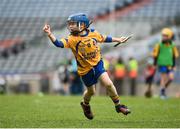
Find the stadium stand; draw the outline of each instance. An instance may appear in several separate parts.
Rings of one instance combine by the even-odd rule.
[[[178,15],[179,11],[180,13],[180,7],[179,9],[180,4],[179,0],[170,0],[172,1],[166,0],[152,0],[151,4],[143,7],[135,11],[134,11],[128,15],[128,17],[139,18],[144,18],[142,19],[147,18],[151,19],[158,18],[173,18]]]
[[[108,11],[109,7],[110,0],[105,0],[101,1],[91,0],[92,1],[86,0],[82,0],[84,1],[79,0],[73,1],[75,0],[60,0],[62,1],[54,0],[17,0],[18,1],[10,0],[3,0],[0,5],[0,23],[1,29],[0,36],[0,40],[10,38],[20,37],[24,39],[31,39],[34,37],[38,36],[42,36],[42,32],[41,30],[42,26],[45,22],[49,22],[50,23],[54,26],[59,27],[65,23],[64,21],[70,14],[75,13],[82,12],[86,13],[91,17],[93,17],[100,13],[102,14],[102,12],[106,13]],[[115,4],[120,4],[124,7],[127,2],[129,4],[133,2],[133,0],[117,0]],[[96,6],[94,6],[94,3],[96,3]]]
[[[24,52],[19,53],[18,56],[11,56],[7,59],[5,59],[1,58],[0,61],[1,74],[16,74],[33,73],[37,73],[41,72],[45,69],[53,70],[51,69],[54,67],[56,66],[54,65],[60,65],[57,63],[61,63],[57,60],[58,56],[61,60],[61,56],[62,57],[68,56],[68,52],[64,52],[64,50],[59,51],[58,49],[48,48],[47,50],[47,47],[39,47],[37,48],[33,48],[29,49]],[[44,52],[45,51],[47,52]]]
[[[47,70],[52,68],[61,61],[63,56],[70,56],[70,52],[66,52],[69,54],[64,54],[64,50],[59,51],[59,49],[54,47],[47,47],[48,41],[45,37],[42,32],[42,27],[46,22],[51,24],[53,29],[60,29],[65,33],[65,21],[68,15],[79,12],[84,12],[88,14],[92,18],[110,13],[112,11],[120,9],[120,11],[127,7],[130,11],[123,16],[119,18],[114,21],[97,22],[93,25],[103,33],[107,34],[114,31],[113,35],[126,35],[130,33],[134,33],[137,38],[141,39],[141,38],[149,36],[153,30],[155,28],[163,26],[169,18],[173,19],[180,11],[179,7],[180,1],[178,0],[149,0],[149,4],[143,6],[135,10],[131,10],[130,5],[137,2],[146,0],[114,0],[113,2],[109,2],[112,0],[103,0],[103,2],[100,0],[60,0],[62,1],[56,0],[2,0],[0,6],[0,48],[1,54],[6,56],[9,54],[9,48],[4,52],[4,44],[8,44],[7,42],[13,41],[12,45],[7,46],[10,48],[15,44],[26,44],[28,49],[16,55],[9,56],[9,58],[0,58],[0,73],[3,74],[26,73],[36,73]],[[163,18],[163,21],[159,22],[159,18]],[[126,23],[127,19],[131,24]],[[156,24],[154,24],[155,19],[157,21]]]
[[[90,17],[94,17],[100,15],[106,14],[106,13],[111,11],[109,5],[110,7],[110,0],[105,0],[101,1],[91,0],[92,1],[86,0],[82,0],[84,1],[79,0],[73,1],[75,0],[60,0],[62,1],[54,0],[16,0],[18,1],[10,0],[2,0],[0,6],[0,29],[1,27],[0,36],[0,45],[1,55],[9,59],[0,58],[0,73],[4,74],[21,73],[28,73],[39,72],[44,70],[53,66],[60,61],[63,53],[56,48],[49,48],[38,46],[33,47],[32,44],[40,44],[40,39],[44,36],[42,32],[42,27],[46,22],[51,24],[52,27],[58,29],[64,27],[67,16],[73,13],[82,12],[87,13]],[[21,44],[28,45],[28,49],[22,52],[15,56],[14,55],[9,57],[10,51],[16,45]],[[113,6],[116,5],[116,8],[120,8],[124,6],[128,5],[134,2],[136,0],[115,0]],[[18,43],[16,39],[19,39]],[[93,4],[96,3],[96,6]],[[59,60],[56,58],[59,57]]]

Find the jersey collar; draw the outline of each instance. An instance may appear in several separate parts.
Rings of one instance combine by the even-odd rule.
[[[88,35],[89,34],[89,30],[86,30],[86,33],[83,35],[79,35],[82,37],[84,37]]]

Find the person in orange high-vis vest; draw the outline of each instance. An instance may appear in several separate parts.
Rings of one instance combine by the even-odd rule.
[[[115,63],[114,72],[114,82],[117,92],[119,95],[123,94],[123,87],[124,79],[126,74],[126,70],[125,65],[121,57],[119,57],[119,58],[116,64]]]
[[[128,67],[129,74],[130,86],[130,94],[134,96],[136,93],[136,84],[137,86],[136,81],[138,74],[138,64],[137,60],[132,57],[129,58]]]

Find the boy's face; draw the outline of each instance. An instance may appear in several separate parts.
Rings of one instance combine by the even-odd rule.
[[[77,22],[71,21],[70,20],[67,24],[67,27],[70,32],[77,31],[78,31]]]
[[[73,21],[69,21],[67,24],[67,27],[70,32],[79,31],[83,30],[84,28],[84,23],[80,24],[80,27],[77,22]]]
[[[169,39],[168,35],[164,35],[163,33],[162,38],[163,41],[168,41]]]

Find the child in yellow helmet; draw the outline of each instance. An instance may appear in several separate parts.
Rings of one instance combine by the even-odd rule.
[[[160,73],[161,75],[161,79],[160,83],[161,87],[160,93],[160,97],[163,99],[167,98],[166,94],[166,90],[167,88],[170,84],[174,78],[174,74],[175,64],[176,59],[179,55],[178,51],[173,40],[174,35],[172,30],[168,28],[164,28],[161,32],[162,36],[162,41],[156,45],[153,51],[154,63],[154,65],[157,65]]]

